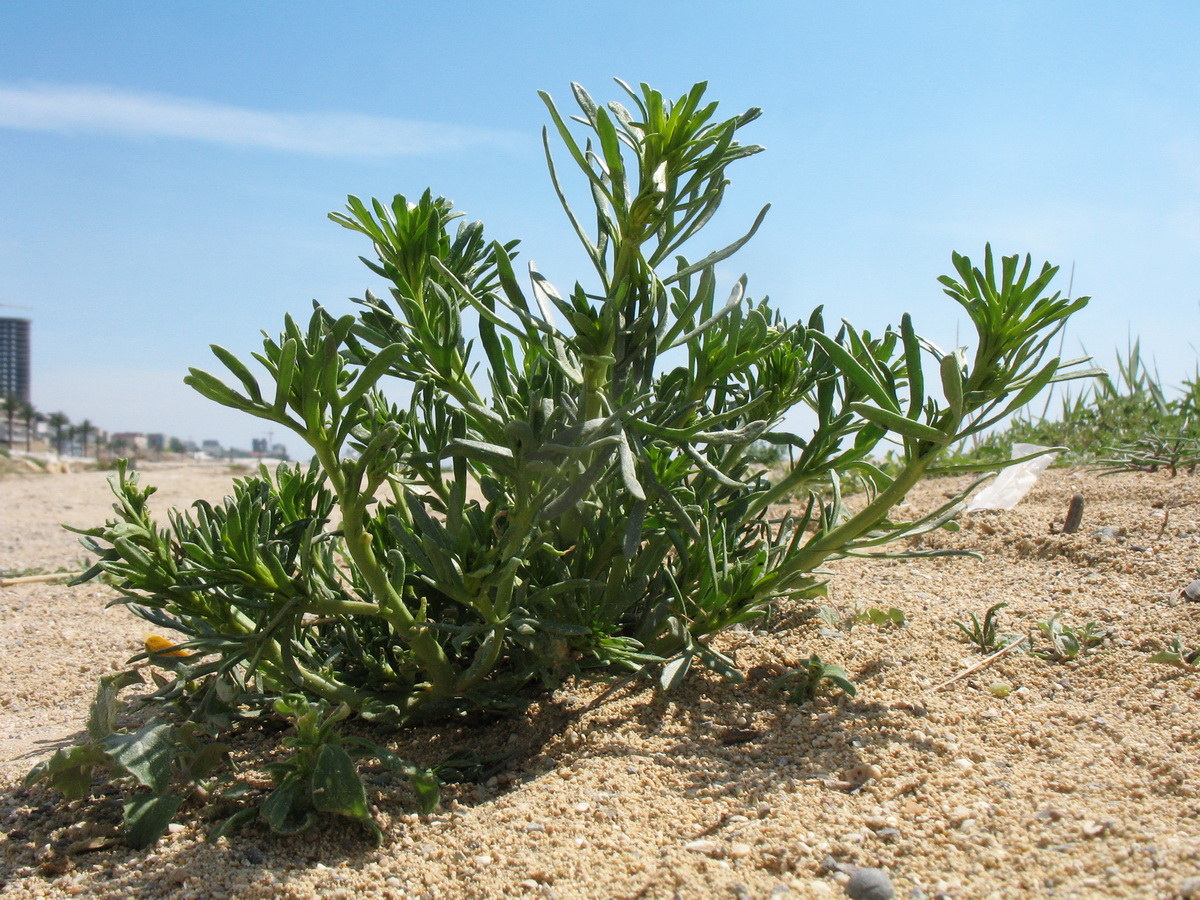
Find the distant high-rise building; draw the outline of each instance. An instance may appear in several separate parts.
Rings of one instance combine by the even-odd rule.
[[[0,398],[14,397],[23,402],[30,403],[30,323],[29,319],[0,318]]]

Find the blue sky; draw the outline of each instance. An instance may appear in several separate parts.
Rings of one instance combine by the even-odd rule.
[[[767,201],[773,208],[757,238],[721,273],[730,281],[746,271],[754,298],[766,294],[794,322],[822,303],[828,316],[878,330],[910,311],[920,331],[943,346],[968,337],[967,324],[936,284],[955,250],[977,257],[988,240],[999,253],[1027,252],[1062,266],[1060,289],[1075,265],[1074,292],[1095,298],[1069,328],[1067,353],[1085,346],[1104,365],[1132,334],[1171,384],[1195,372],[1200,293],[1194,273],[1200,245],[1200,6],[1185,2],[1149,4],[1021,2],[769,3],[571,3],[59,2],[0,2],[0,303],[25,306],[34,323],[33,404],[114,430],[155,431],[246,446],[268,426],[203,401],[180,382],[189,364],[220,371],[207,348],[214,341],[245,355],[290,312],[305,316],[314,298],[339,313],[377,281],[356,258],[371,248],[325,218],[347,196],[443,193],[500,239],[521,238],[523,253],[564,289],[588,272],[547,180],[538,134],[547,117],[535,92],[546,88],[566,107],[572,80],[603,100],[620,98],[613,76],[678,95],[702,79],[728,115],[759,105],[765,115],[743,133],[769,151],[737,165],[723,212],[693,256],[733,239]]]

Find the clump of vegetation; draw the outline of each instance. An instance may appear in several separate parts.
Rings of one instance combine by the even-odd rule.
[[[1131,471],[1154,472],[1166,469],[1174,478],[1181,469],[1192,475],[1200,464],[1200,438],[1183,436],[1167,437],[1152,435],[1109,449],[1111,455],[1100,460],[1098,464],[1103,475]]]
[[[1180,469],[1192,473],[1200,463],[1200,370],[1173,392],[1155,370],[1144,362],[1138,340],[1133,342],[1124,354],[1116,354],[1116,376],[1101,371],[1078,392],[1064,392],[1057,415],[1050,417],[1048,405],[1039,415],[1024,409],[1003,429],[958,450],[961,460],[1007,460],[1014,442],[1063,448],[1058,464],[1096,464],[1105,473],[1167,470],[1174,476]]]
[[[784,672],[773,685],[773,691],[785,694],[791,702],[803,703],[811,701],[826,691],[832,689],[838,689],[851,697],[856,696],[857,689],[843,668],[833,664],[823,662],[818,655],[814,653],[798,667]]]
[[[1060,613],[1055,612],[1048,621],[1038,622],[1038,628],[1043,637],[1051,643],[1048,649],[1031,651],[1037,656],[1060,661],[1070,661],[1102,644],[1107,635],[1107,631],[1092,621],[1082,626],[1074,626],[1064,621]]]
[[[817,616],[829,630],[849,632],[858,624],[868,624],[879,627],[894,626],[900,628],[905,627],[907,623],[905,612],[897,607],[891,607],[886,610],[876,607],[871,607],[861,610],[856,606],[844,611],[833,605],[822,605],[817,611]]]
[[[247,711],[280,713],[275,701],[293,695],[374,721],[400,724],[514,710],[568,678],[657,671],[671,685],[697,663],[738,679],[737,667],[710,644],[714,634],[762,618],[775,598],[822,595],[821,564],[943,526],[962,497],[915,521],[893,521],[889,514],[917,481],[929,473],[980,469],[942,465],[944,451],[1000,422],[1056,381],[1088,373],[1049,354],[1053,337],[1088,300],[1048,292],[1056,268],[985,251],[981,266],[958,254],[941,284],[975,324],[976,349],[945,352],[919,337],[910,316],[879,334],[827,322],[818,308],[803,325],[789,325],[740,278],[719,298],[717,268],[755,234],[766,207],[742,238],[695,260],[683,255],[724,199],[730,166],[762,149],[737,139],[759,110],[721,120],[702,83],[672,103],[650,87],[623,87],[632,105],[601,104],[573,85],[578,114],[569,120],[542,94],[553,126],[543,134],[552,183],[594,269],[590,282],[560,293],[532,264],[524,286],[515,271],[516,243],[487,240],[478,222],[450,229],[459,212],[433,194],[365,203],[354,197],[334,221],[369,238],[377,259],[366,264],[389,285],[385,297],[367,292],[358,315],[335,317],[318,306],[304,325],[290,316],[255,356],[262,373],[214,345],[232,383],[195,368],[186,380],[204,396],[295,432],[314,453],[311,466],[285,465],[237,480],[225,501],[171,512],[163,525],[147,510],[151,489],[122,467],[112,481],[117,517],[83,534],[98,560],[86,577],[107,576],[133,614],[184,636],[172,676],[157,692],[187,716],[222,728]],[[321,806],[303,791],[326,763],[347,774],[337,750],[318,749],[316,759],[284,772],[278,788],[296,799],[278,822],[304,821]],[[561,141],[594,209],[577,215],[551,150],[551,134]],[[805,437],[779,430],[786,413],[800,403],[815,411],[818,424]],[[852,691],[848,679],[814,657],[803,671],[803,684],[827,680]],[[852,510],[841,501],[843,477],[867,486],[867,501]],[[784,449],[790,464],[775,478],[763,469],[763,447]],[[885,437],[900,447],[886,473],[871,461]],[[799,509],[781,517],[770,511],[781,499],[799,496]],[[333,811],[360,819],[356,792],[350,803]],[[402,387],[403,407],[383,393],[388,384]]]
[[[1011,633],[1000,633],[999,628],[999,611],[1009,605],[1003,602],[991,606],[985,611],[982,623],[974,611],[967,612],[967,620],[956,620],[955,624],[965,637],[981,651],[985,653],[994,651],[1023,640],[1022,635]]]
[[[1179,638],[1174,638],[1165,650],[1153,654],[1148,658],[1148,662],[1153,663],[1170,665],[1188,672],[1200,670],[1200,647],[1187,648]]]

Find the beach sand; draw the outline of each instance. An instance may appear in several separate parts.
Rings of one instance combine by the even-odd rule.
[[[144,628],[102,584],[25,583],[0,588],[0,891],[5,897],[276,898],[840,898],[852,866],[883,867],[899,897],[1182,897],[1200,878],[1200,676],[1146,661],[1175,637],[1200,646],[1200,604],[1180,598],[1180,590],[1200,575],[1200,477],[1145,473],[1100,477],[1083,470],[1055,469],[1013,511],[966,514],[961,532],[929,536],[924,547],[978,550],[983,559],[845,560],[833,563],[830,601],[844,609],[899,606],[909,621],[904,629],[863,624],[833,633],[802,604],[782,603],[765,629],[724,634],[716,643],[745,669],[796,662],[813,652],[848,669],[860,692],[803,705],[788,703],[763,677],[738,686],[703,672],[666,696],[640,681],[588,710],[604,686],[574,684],[537,703],[518,719],[481,726],[371,733],[401,755],[431,765],[458,749],[513,753],[510,764],[481,785],[450,785],[441,812],[421,816],[406,784],[368,770],[368,795],[385,840],[377,849],[356,823],[335,823],[296,838],[279,838],[257,823],[211,844],[201,810],[185,806],[168,836],[149,851],[131,852],[117,838],[121,798],[110,792],[69,806],[41,786],[22,788],[25,772],[56,748],[79,740],[97,680],[139,652]],[[110,510],[104,472],[0,478],[0,571],[79,570],[86,553],[60,525],[97,526]],[[938,690],[983,657],[961,635],[953,621],[1001,601],[1001,630],[1030,634],[1056,611],[1074,625],[1094,621],[1111,632],[1105,646],[1069,663],[1012,653]],[[222,465],[150,468],[142,477],[159,488],[155,510],[223,496],[233,474]],[[256,731],[239,738],[235,754],[250,773],[274,742]],[[907,513],[939,504],[957,482],[929,481],[911,494]],[[1086,498],[1083,527],[1073,536],[1051,533],[1076,491]],[[996,681],[1012,688],[1003,698],[988,689]]]

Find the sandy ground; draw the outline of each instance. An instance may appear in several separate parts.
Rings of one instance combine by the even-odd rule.
[[[23,789],[19,781],[33,764],[79,736],[96,680],[140,650],[141,623],[122,609],[104,608],[112,593],[101,585],[29,584],[0,588],[0,888],[5,897],[286,898],[319,897],[775,898],[844,897],[849,866],[883,867],[899,897],[1200,897],[1200,676],[1145,661],[1174,637],[1200,645],[1200,604],[1181,600],[1178,591],[1200,575],[1200,477],[1137,474],[1100,478],[1082,471],[1053,470],[1014,511],[971,514],[958,534],[940,533],[925,545],[979,550],[984,559],[837,562],[831,600],[845,609],[899,606],[908,616],[905,629],[859,624],[848,632],[832,632],[805,607],[783,605],[765,630],[730,633],[719,642],[745,668],[795,662],[812,652],[848,668],[859,687],[859,696],[796,706],[768,690],[769,678],[737,686],[703,674],[668,696],[640,684],[587,711],[599,688],[580,686],[558,692],[517,720],[483,727],[373,735],[403,755],[430,764],[459,748],[514,751],[512,763],[484,784],[448,787],[444,811],[421,817],[406,787],[370,772],[370,793],[386,840],[378,850],[351,824],[288,840],[255,825],[215,844],[203,843],[205,823],[186,808],[170,835],[151,851],[131,852],[111,838],[120,800],[109,794],[68,808],[43,788]],[[78,569],[84,551],[58,524],[98,525],[110,504],[103,473],[13,476],[0,480],[0,571]],[[959,636],[954,619],[1004,601],[1003,629],[1028,633],[1057,610],[1075,624],[1093,620],[1111,631],[1104,647],[1070,663],[1012,654],[940,690],[938,686],[984,658]],[[143,477],[160,487],[158,508],[223,495],[231,474],[220,467],[151,470]],[[1087,499],[1083,528],[1075,536],[1051,533],[1077,490]],[[931,481],[909,497],[916,509],[939,501],[950,484]],[[238,752],[253,758],[258,751],[252,734]],[[988,690],[998,680],[1013,688],[1005,698]]]

